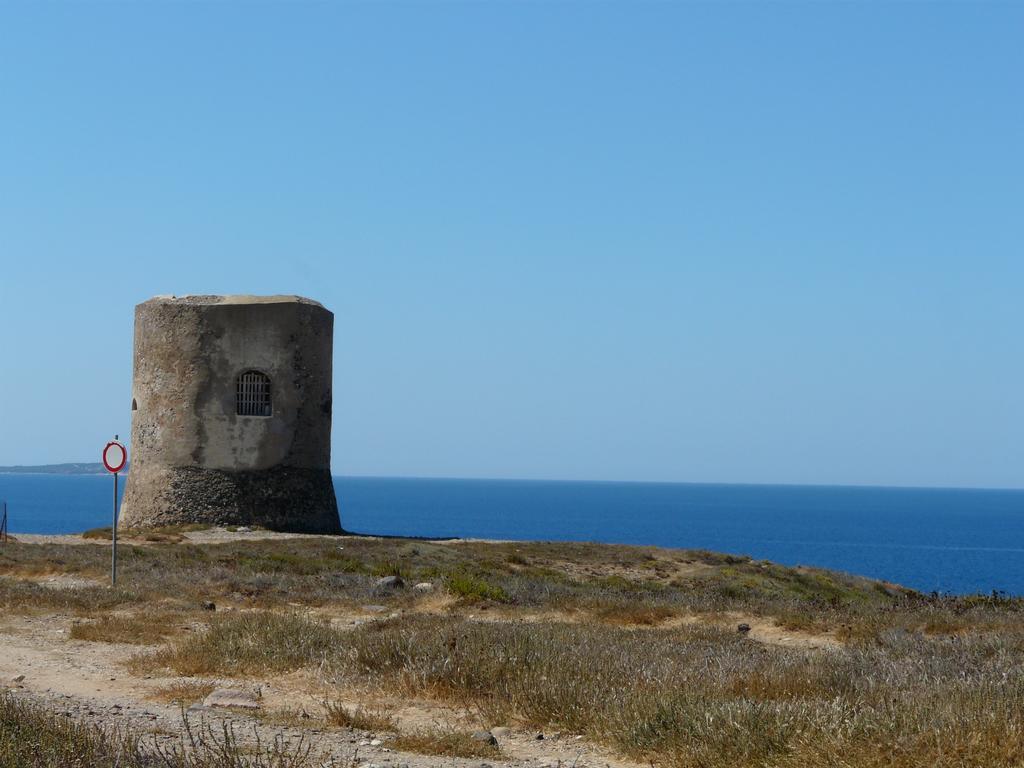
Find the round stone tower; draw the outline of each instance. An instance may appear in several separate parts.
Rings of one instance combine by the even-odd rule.
[[[138,305],[135,312],[134,363],[130,468],[120,517],[127,528],[192,523],[258,525],[276,530],[333,534],[341,531],[330,467],[333,314],[315,301],[295,296],[159,296]]]

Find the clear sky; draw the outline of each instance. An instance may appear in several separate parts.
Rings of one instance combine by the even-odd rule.
[[[0,464],[93,460],[112,433],[129,433],[133,305],[157,293],[294,293],[317,298],[336,313],[334,470],[344,474],[1024,487],[1024,3],[308,3],[2,2],[0,11]]]

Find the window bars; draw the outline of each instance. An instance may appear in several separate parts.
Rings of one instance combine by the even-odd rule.
[[[237,415],[267,417],[272,416],[271,383],[269,377],[260,372],[250,370],[240,375],[237,380],[236,399],[236,409]]]

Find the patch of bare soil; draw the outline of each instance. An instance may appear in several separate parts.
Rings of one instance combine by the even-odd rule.
[[[743,624],[750,628],[745,634],[749,640],[775,646],[805,650],[833,650],[841,647],[845,644],[831,633],[816,633],[782,628],[772,620],[756,616],[749,616],[738,613],[730,612],[713,622],[729,628],[737,628]],[[713,621],[707,618],[696,617],[696,621]]]

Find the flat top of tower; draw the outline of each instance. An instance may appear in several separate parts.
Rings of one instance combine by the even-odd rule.
[[[270,295],[264,296],[235,294],[237,295],[158,295],[142,303],[148,304],[152,303],[190,305],[237,305],[260,304],[293,303],[310,305],[323,308],[322,304],[314,300],[296,295]]]

